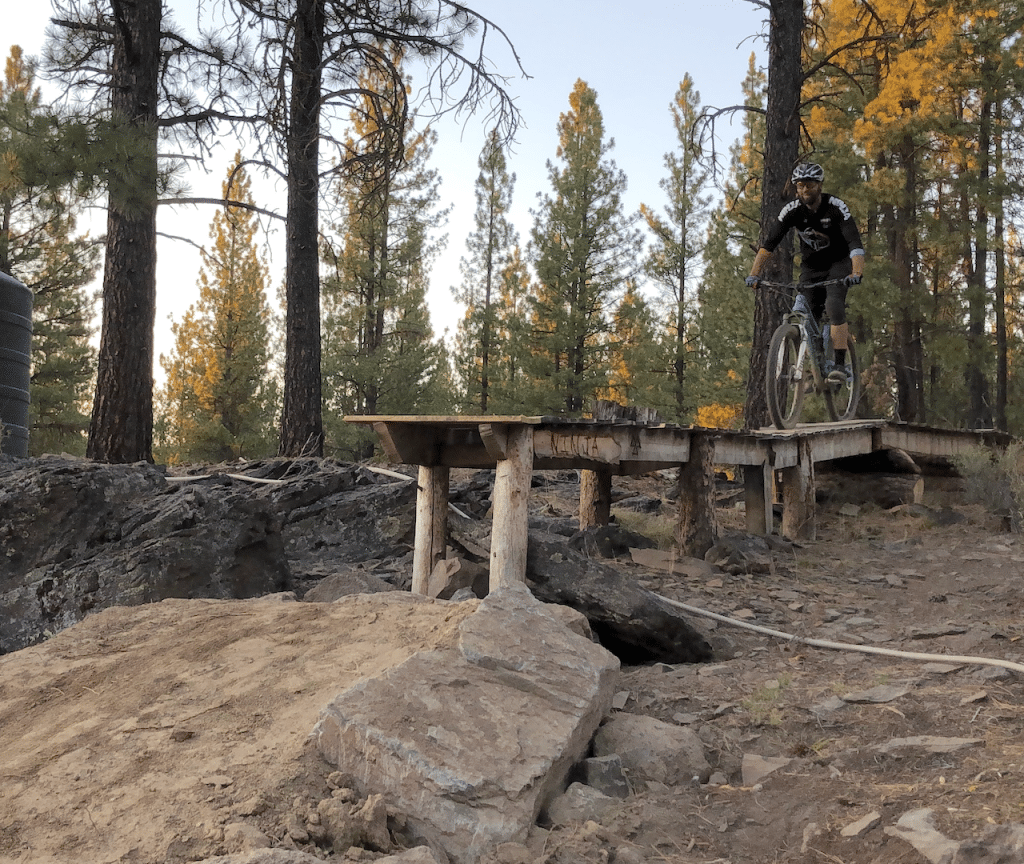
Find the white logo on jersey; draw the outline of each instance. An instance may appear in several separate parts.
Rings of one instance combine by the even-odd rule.
[[[801,205],[801,203],[797,198],[787,204],[781,211],[778,217],[779,222],[783,222],[790,212]]]
[[[827,235],[810,228],[798,231],[801,241],[814,251],[820,251],[830,247],[830,241]]]
[[[839,210],[842,213],[844,221],[852,218],[851,213],[847,205],[841,200],[832,196],[830,196],[831,201]]]

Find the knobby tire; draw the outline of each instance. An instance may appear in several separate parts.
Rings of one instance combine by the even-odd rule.
[[[775,330],[770,343],[765,379],[766,399],[772,421],[780,429],[792,429],[798,421],[806,389],[811,376],[809,368],[805,368],[798,379],[796,374],[801,371],[796,367],[802,336],[800,329],[796,324],[784,323]]]
[[[845,421],[854,419],[861,392],[860,370],[852,338],[848,343],[847,362],[851,366],[852,380],[838,389],[831,387],[825,387],[824,398],[828,412],[833,421]]]

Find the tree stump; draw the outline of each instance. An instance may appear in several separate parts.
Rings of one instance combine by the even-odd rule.
[[[607,471],[582,470],[580,477],[580,493],[579,524],[580,530],[609,524],[610,514],[612,483],[612,474]]]
[[[718,539],[718,526],[715,506],[713,457],[715,451],[713,434],[693,432],[691,436],[689,461],[681,465],[679,481],[679,514],[676,529],[676,543],[682,554],[692,557],[702,558]]]

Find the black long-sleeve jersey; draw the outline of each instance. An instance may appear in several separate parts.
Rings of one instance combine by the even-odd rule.
[[[859,231],[848,207],[842,200],[823,192],[822,199],[817,211],[812,211],[799,200],[792,201],[783,208],[776,222],[772,224],[763,247],[771,253],[777,248],[790,229],[796,229],[800,242],[802,279],[826,276],[833,265],[850,256],[855,250],[863,254],[863,249]]]

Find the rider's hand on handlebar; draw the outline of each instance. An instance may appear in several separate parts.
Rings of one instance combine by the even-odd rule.
[[[862,280],[862,276],[859,274],[850,274],[845,277],[843,281],[847,287],[849,287],[860,284]]]
[[[745,278],[745,282],[746,286],[752,289],[756,289],[760,281],[759,277],[751,275]]]

